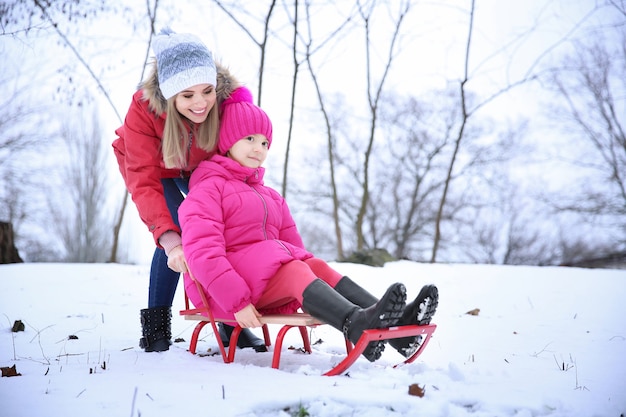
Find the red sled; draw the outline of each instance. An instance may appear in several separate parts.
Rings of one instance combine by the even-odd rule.
[[[422,340],[418,349],[409,357],[394,366],[394,368],[412,363],[421,355],[428,344],[437,326],[433,324],[426,325],[413,325],[397,326],[386,328],[365,330],[355,345],[345,338],[346,357],[322,375],[333,376],[344,374],[360,356],[370,342],[413,336],[421,336]],[[206,295],[203,288],[197,280],[190,274],[194,280],[201,296],[204,307],[200,308],[191,308],[189,298],[185,292],[185,309],[179,312],[186,320],[195,320],[200,322],[194,328],[189,348],[192,354],[196,353],[198,338],[203,327],[210,323],[225,364],[234,362],[237,345],[237,341],[242,329],[236,322],[230,319],[215,318],[210,310]],[[302,338],[304,352],[312,353],[311,345],[308,333],[308,328],[327,324],[306,313],[298,312],[291,314],[264,315],[260,319],[265,345],[269,348],[272,344],[268,324],[281,326],[276,336],[273,351],[272,368],[279,369],[283,341],[286,334],[291,328],[298,328]],[[228,348],[225,347],[220,337],[217,324],[221,322],[234,326]]]

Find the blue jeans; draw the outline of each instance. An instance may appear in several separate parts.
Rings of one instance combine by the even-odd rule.
[[[151,265],[149,288],[149,296],[148,307],[171,307],[180,276],[180,273],[171,270],[167,265],[167,256],[164,250],[157,247],[154,253]],[[189,182],[189,178],[171,178],[161,180],[163,186],[164,196],[169,210],[175,224],[179,226],[178,213],[178,209],[188,191]]]

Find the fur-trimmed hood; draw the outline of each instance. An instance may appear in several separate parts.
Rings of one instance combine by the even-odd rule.
[[[156,60],[152,60],[150,64],[152,68],[150,74],[147,79],[142,82],[139,87],[143,92],[143,99],[148,101],[151,110],[160,115],[166,111],[167,105],[167,101],[162,94],[159,85]],[[229,69],[216,62],[217,76],[217,84],[216,89],[217,101],[216,105],[221,106],[222,102],[229,97],[234,90],[241,86],[240,82],[231,74]]]

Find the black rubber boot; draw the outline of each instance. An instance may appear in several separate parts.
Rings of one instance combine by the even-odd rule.
[[[438,288],[434,285],[426,285],[421,290],[415,300],[407,305],[397,325],[428,325],[436,311],[438,304]],[[421,343],[422,336],[410,336],[403,338],[391,339],[387,342],[393,347],[402,355],[407,358],[417,351]]]
[[[344,336],[354,344],[357,343],[364,330],[390,327],[395,325],[399,319],[405,306],[406,296],[406,290],[403,284],[399,283],[391,285],[381,299],[375,304],[370,307],[363,309],[348,300],[322,280],[316,279],[306,287],[303,293],[303,304],[302,309],[306,312],[343,332]],[[379,359],[384,349],[383,340],[369,343],[363,354],[370,362]]]
[[[240,348],[253,348],[257,352],[267,352],[268,348],[265,344],[264,340],[253,334],[249,329],[243,328],[238,338],[237,345]],[[220,337],[225,347],[228,347],[230,343],[230,338],[235,327],[219,323],[218,326]]]
[[[171,307],[157,307],[140,310],[140,316],[143,336],[139,342],[139,346],[147,352],[157,352],[169,350],[171,343]]]
[[[339,293],[345,298],[358,306],[365,308],[374,305],[378,300],[377,298],[346,276],[344,276],[337,284],[334,288]]]

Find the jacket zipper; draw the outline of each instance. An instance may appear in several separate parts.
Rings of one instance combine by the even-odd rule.
[[[266,201],[265,200],[261,194],[256,189],[256,188],[251,185],[249,185],[251,189],[255,192],[262,202],[264,207],[264,212],[263,227],[264,240],[268,240],[266,228],[267,218],[268,214]]]
[[[265,200],[261,194],[252,185],[248,185],[258,196],[262,202],[264,207],[263,233],[264,235],[265,240],[268,240],[266,228],[267,218],[268,214],[266,201]],[[292,255],[291,251],[285,246],[283,242],[277,239],[273,240],[281,246],[282,246],[285,251],[289,254]],[[258,172],[256,175],[258,176]]]

